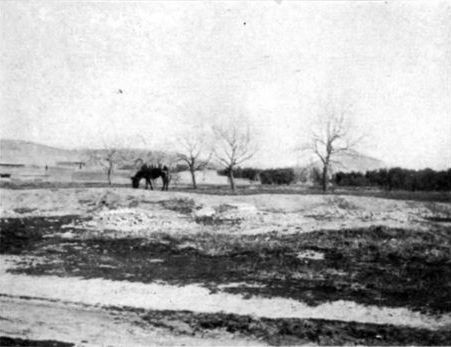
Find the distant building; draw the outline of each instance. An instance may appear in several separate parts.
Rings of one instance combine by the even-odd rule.
[[[20,164],[6,163],[0,163],[0,167],[12,167],[10,168],[18,167],[22,167],[26,166],[24,164]]]

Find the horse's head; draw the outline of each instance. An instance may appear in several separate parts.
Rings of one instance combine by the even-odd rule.
[[[133,188],[139,188],[139,184],[141,177],[140,177],[136,175],[131,177],[132,185]]]

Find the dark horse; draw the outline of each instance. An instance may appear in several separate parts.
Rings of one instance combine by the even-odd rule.
[[[153,188],[151,180],[161,177],[163,182],[162,190],[168,190],[169,180],[169,171],[167,166],[159,167],[155,167],[144,164],[135,175],[131,177],[132,183],[133,188],[138,188],[140,183],[141,179],[145,178],[146,184],[145,189],[147,189],[149,185],[152,191]]]

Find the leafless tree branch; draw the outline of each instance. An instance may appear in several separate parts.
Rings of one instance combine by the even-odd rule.
[[[311,140],[310,144],[305,144],[299,149],[303,151],[310,150],[321,162],[323,167],[322,178],[322,185],[324,192],[327,188],[328,175],[332,163],[339,165],[340,161],[339,155],[345,153],[351,155],[356,155],[355,146],[360,143],[363,137],[351,138],[352,125],[349,123],[350,107],[342,104],[339,109],[331,101],[324,105],[322,113],[318,114],[318,121],[316,127],[311,134]]]
[[[257,150],[253,147],[252,139],[249,127],[241,126],[238,124],[232,124],[228,127],[223,127],[221,128],[217,127],[213,129],[217,140],[217,144],[213,153],[217,161],[219,161],[226,169],[229,175],[229,180],[233,191],[235,188],[233,173],[233,169],[237,166],[252,158],[256,154]]]

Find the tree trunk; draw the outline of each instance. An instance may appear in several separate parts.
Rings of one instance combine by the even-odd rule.
[[[328,164],[324,164],[323,166],[322,177],[322,188],[323,192],[325,192],[327,191],[328,179]]]
[[[190,170],[192,181],[193,189],[197,189],[197,185],[196,181],[195,172],[194,168],[190,168]]]
[[[233,172],[233,168],[229,168],[229,179],[232,191],[235,191],[235,186]]]

